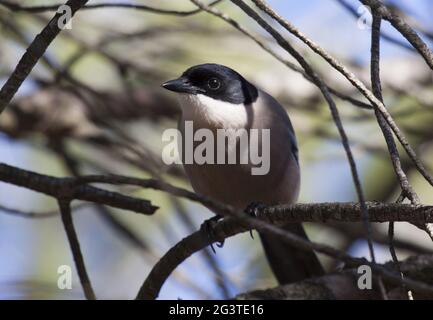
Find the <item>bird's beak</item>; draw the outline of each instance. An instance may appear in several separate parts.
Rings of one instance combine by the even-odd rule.
[[[205,91],[202,89],[191,84],[188,79],[184,77],[180,77],[180,78],[172,80],[170,80],[162,84],[162,87],[168,90],[176,92],[183,93],[197,94]]]

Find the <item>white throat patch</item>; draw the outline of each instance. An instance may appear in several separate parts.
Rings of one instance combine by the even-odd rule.
[[[191,120],[200,123],[205,126],[224,128],[242,128],[246,126],[248,122],[248,111],[253,106],[249,105],[245,106],[244,104],[234,104],[214,99],[205,95],[200,94],[196,95],[190,94],[180,94],[179,99],[182,110],[184,120]]]

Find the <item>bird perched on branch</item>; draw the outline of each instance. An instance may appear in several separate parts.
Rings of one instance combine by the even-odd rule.
[[[267,205],[294,203],[298,197],[300,182],[300,170],[296,138],[291,122],[284,108],[270,95],[259,89],[234,70],[218,64],[203,64],[189,68],[177,79],[162,84],[164,88],[178,93],[182,112],[179,127],[182,137],[181,152],[184,168],[193,188],[197,192],[234,207],[238,210],[253,210],[252,202]],[[295,282],[309,277],[323,275],[323,269],[314,252],[300,250],[289,245],[276,236],[269,234],[259,234],[272,270],[280,284]],[[304,238],[308,238],[301,224],[287,224],[282,228]],[[261,153],[262,161],[259,169],[251,153]],[[186,161],[197,155],[201,156],[207,161]],[[231,143],[214,142],[221,136]],[[210,136],[214,145],[202,141]],[[193,139],[193,148],[187,148],[189,140]],[[187,130],[192,130],[195,135],[188,137]],[[251,135],[254,130],[259,132],[255,138]],[[269,133],[269,140],[265,139],[265,132]],[[201,144],[200,153],[194,153]],[[228,160],[234,152],[235,156]]]

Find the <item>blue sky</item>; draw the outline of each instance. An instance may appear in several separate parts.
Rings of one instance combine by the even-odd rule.
[[[269,0],[268,2],[307,35],[330,51],[335,53],[340,56],[351,55],[350,57],[364,63],[368,62],[370,45],[370,33],[368,29],[362,30],[358,28],[356,19],[353,17],[334,0],[285,1],[277,0]],[[425,26],[433,30],[433,19],[431,19],[433,11],[433,1],[425,0],[394,0],[389,2],[400,6],[405,9]],[[406,50],[383,41],[382,48],[382,53],[383,57],[387,57],[404,56],[410,53]],[[401,40],[407,42],[387,23],[383,23],[383,30]],[[357,0],[345,0],[345,2],[356,8],[360,8],[360,2]]]

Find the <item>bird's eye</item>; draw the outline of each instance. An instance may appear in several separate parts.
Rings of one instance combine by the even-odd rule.
[[[208,87],[212,90],[218,90],[220,88],[221,84],[220,80],[219,80],[216,78],[211,78],[208,82]]]

